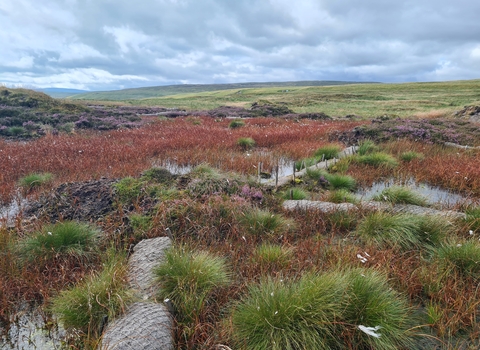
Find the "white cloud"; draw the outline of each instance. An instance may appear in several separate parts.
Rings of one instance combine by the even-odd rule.
[[[149,43],[152,39],[152,38],[139,31],[133,30],[127,26],[115,27],[104,26],[103,29],[105,33],[113,35],[123,54],[131,50],[140,51],[143,45]]]
[[[472,0],[459,0],[455,3],[445,0],[408,0],[397,2],[387,2],[383,0],[299,0],[295,2],[284,0],[257,1],[253,0],[228,1],[222,0],[144,0],[140,2],[104,0],[1,0],[0,5],[0,80],[16,84],[37,84],[43,88],[51,84],[103,90],[121,87],[188,82],[197,83],[315,79],[340,80],[406,81],[480,78],[480,23],[477,18],[480,11],[480,2]]]

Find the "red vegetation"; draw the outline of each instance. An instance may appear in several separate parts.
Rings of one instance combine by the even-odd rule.
[[[280,156],[286,156],[295,159],[306,156],[327,142],[328,134],[334,130],[344,131],[361,124],[361,122],[317,121],[306,120],[296,121],[273,118],[263,118],[247,120],[246,126],[238,129],[228,129],[229,120],[220,120],[207,117],[195,118],[188,117],[162,121],[134,130],[129,129],[106,132],[86,132],[70,135],[49,136],[29,142],[10,142],[0,141],[0,201],[7,202],[11,199],[14,192],[15,185],[19,178],[33,172],[49,172],[55,174],[56,184],[73,181],[84,181],[103,177],[114,178],[137,175],[142,171],[155,165],[161,165],[166,161],[173,161],[180,165],[194,165],[205,162],[221,169],[254,174],[256,165],[262,160],[265,169],[273,167]],[[267,157],[259,152],[250,152],[252,156],[248,156],[235,144],[240,137],[250,137],[254,139],[258,148],[270,152],[271,156]]]

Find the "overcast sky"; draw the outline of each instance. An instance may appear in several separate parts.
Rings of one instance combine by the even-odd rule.
[[[397,82],[458,80],[480,78],[480,0],[474,0],[186,0],[0,0],[0,82],[8,86],[57,87],[93,90],[111,90],[134,87],[189,83],[213,83],[320,80]]]

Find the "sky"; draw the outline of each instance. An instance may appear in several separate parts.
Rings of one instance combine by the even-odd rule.
[[[0,83],[7,86],[71,88],[89,90],[113,90],[157,85],[320,80],[395,82],[464,80],[480,78],[480,0],[195,0],[0,0]]]

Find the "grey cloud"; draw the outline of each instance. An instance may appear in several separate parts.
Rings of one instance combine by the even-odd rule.
[[[480,23],[476,18],[480,12],[480,5],[477,1],[413,0],[390,2],[382,0],[301,0],[294,2],[287,0],[256,1],[252,0],[225,1],[221,0],[143,0],[139,2],[120,0],[44,0],[40,5],[32,0],[3,0],[0,6],[0,43],[4,51],[0,59],[0,82],[32,84],[66,84],[99,89],[184,82],[197,83],[309,79],[403,81],[477,78],[480,65]]]

